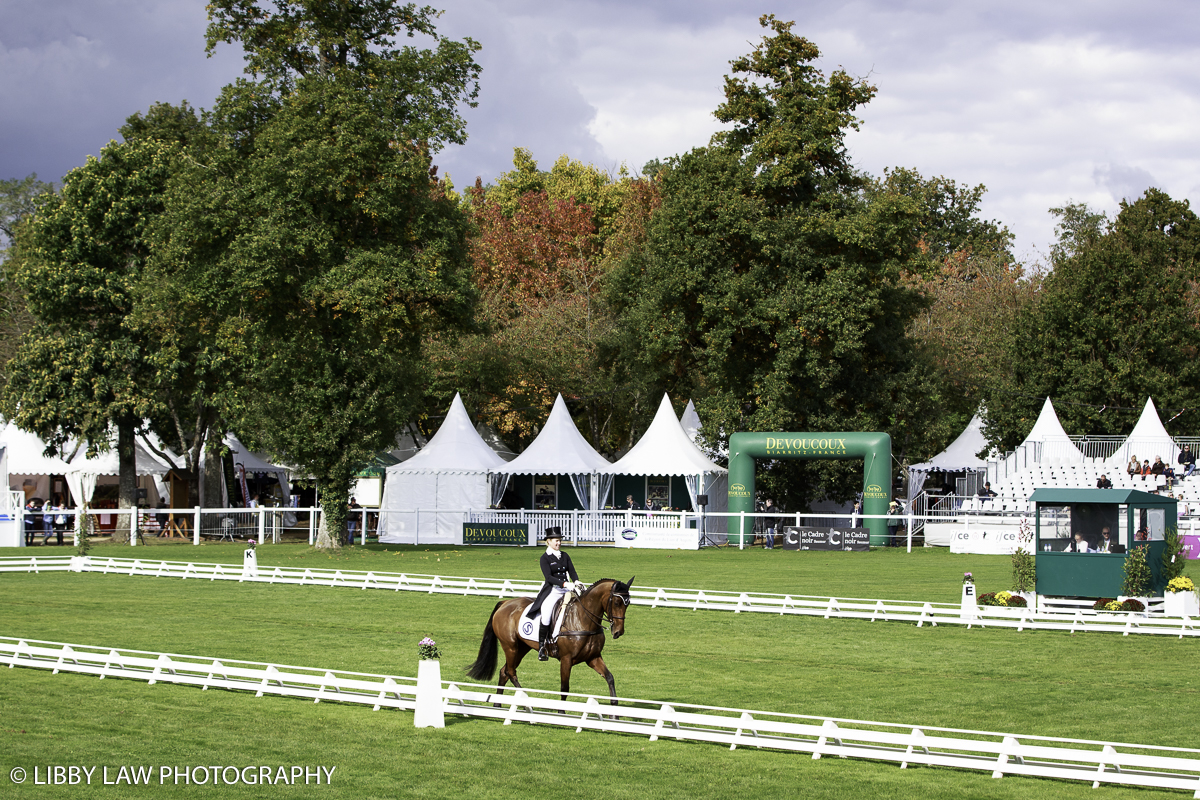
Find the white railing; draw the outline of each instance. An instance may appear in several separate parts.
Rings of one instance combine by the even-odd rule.
[[[1159,635],[1200,638],[1200,619],[1166,616],[1161,598],[1152,598],[1147,613],[1095,611],[1083,604],[1049,604],[1043,601],[1029,608],[982,606],[965,612],[960,604],[748,592],[636,587],[630,591],[633,604],[641,606],[719,611],[904,622],[921,627],[926,624],[1005,629]],[[306,585],[504,598],[536,595],[543,582],[538,581],[286,567],[259,566],[253,575],[239,565],[75,556],[51,558],[0,558],[0,572],[88,572],[146,577],[168,577],[276,584]]]
[[[1186,790],[1200,798],[1200,750],[1112,742],[878,722],[679,703],[620,698],[618,710],[608,704],[608,697],[523,689],[501,695],[488,686],[441,681],[432,692],[444,713],[489,719],[623,734],[716,744],[730,748],[751,747],[809,754],[815,759],[830,756],[896,763],[903,769],[911,764],[988,772],[995,778],[1014,775],[1107,784]],[[9,638],[0,638],[0,663],[31,668],[194,686],[371,706],[415,710],[420,689],[412,678]]]
[[[66,518],[64,524],[47,526],[43,512],[23,512],[26,535],[35,539],[40,536],[47,542],[61,531],[64,542],[69,540],[77,544],[77,517],[84,517],[92,536],[118,529],[128,530],[130,514],[134,515],[134,529],[129,544],[136,546],[149,537],[188,540],[197,545],[205,539],[232,541],[254,538],[261,544],[268,540],[279,542],[284,531],[306,531],[310,545],[315,541],[321,508],[196,508],[63,509],[54,511],[50,516]],[[365,522],[368,518],[365,508],[359,517]],[[306,514],[308,518],[302,522],[297,516]]]

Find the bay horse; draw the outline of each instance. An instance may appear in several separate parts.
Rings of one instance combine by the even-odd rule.
[[[601,655],[605,640],[603,623],[607,617],[614,640],[623,635],[626,609],[630,602],[629,592],[633,577],[627,582],[604,578],[593,584],[568,606],[557,642],[547,644],[547,654],[560,660],[560,688],[564,700],[569,689],[571,668],[577,664],[586,663],[606,680],[612,705],[617,705],[614,679]],[[485,628],[477,660],[465,671],[468,676],[477,680],[490,680],[496,669],[498,643],[504,650],[506,663],[499,673],[498,694],[503,694],[505,684],[510,681],[516,689],[522,688],[517,678],[516,669],[527,652],[538,650],[538,642],[519,636],[520,617],[534,600],[525,597],[502,600],[496,604]]]

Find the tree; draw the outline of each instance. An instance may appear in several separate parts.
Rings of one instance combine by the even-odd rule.
[[[819,54],[815,45],[791,33],[791,25],[766,15],[760,22],[771,31],[749,56],[735,60],[717,117],[734,128],[715,136],[710,146],[671,160],[656,176],[664,199],[648,225],[646,240],[619,268],[609,289],[626,336],[621,348],[631,373],[641,373],[674,395],[694,397],[707,429],[722,439],[737,430],[892,430],[929,413],[924,376],[913,370],[914,352],[904,328],[922,304],[919,295],[899,282],[918,257],[923,205],[902,191],[869,191],[871,182],[852,167],[844,146],[845,129],[857,126],[854,110],[873,96],[874,88],[837,70],[827,80],[812,64]],[[763,481],[768,490],[798,504],[828,493],[838,495],[851,466],[835,462],[808,464],[791,462]]]
[[[476,312],[477,332],[434,343],[435,367],[429,395],[430,413],[438,413],[459,390],[477,418],[491,424],[517,448],[535,437],[558,392],[571,399],[574,414],[585,434],[599,450],[614,453],[630,445],[630,420],[646,402],[615,380],[602,352],[613,331],[613,317],[602,292],[605,280],[647,212],[648,181],[631,179],[621,170],[615,177],[593,166],[563,156],[544,172],[526,149],[516,148],[512,169],[487,188],[480,182],[467,194],[475,232],[472,241],[473,280],[481,300]]]
[[[466,219],[432,166],[431,156],[446,143],[466,140],[458,102],[473,103],[479,70],[472,57],[478,45],[437,36],[433,24],[434,10],[382,0],[302,5],[279,0],[270,11],[249,0],[220,0],[209,5],[208,43],[241,42],[253,80],[243,79],[225,88],[209,120],[218,142],[209,155],[175,182],[156,240],[161,246],[152,266],[154,277],[179,317],[204,320],[203,338],[227,358],[231,376],[221,395],[222,411],[250,445],[261,447],[310,471],[320,482],[326,524],[317,546],[338,547],[353,473],[377,450],[389,446],[421,397],[422,340],[435,328],[464,324],[473,298],[466,272]],[[399,35],[432,37],[435,49],[394,46]]]
[[[13,246],[17,236],[17,229],[33,212],[38,196],[53,191],[53,186],[38,180],[35,172],[23,179],[0,180],[0,386],[8,379],[7,365],[16,352],[17,344],[34,323],[32,315],[28,311],[23,293],[10,276],[20,256],[19,248]]]
[[[61,193],[41,195],[31,221],[18,230],[20,254],[13,276],[36,320],[10,364],[10,378],[0,399],[4,415],[60,451],[72,443],[86,442],[89,455],[108,448],[115,428],[120,465],[119,496],[121,508],[135,504],[134,432],[154,404],[151,373],[146,362],[148,342],[124,325],[135,304],[137,283],[148,255],[147,226],[161,206],[161,194],[173,167],[175,148],[161,143],[112,143],[65,177]]]
[[[1185,201],[1176,201],[1157,189],[1150,189],[1134,203],[1123,202],[1117,218],[1110,223],[1080,204],[1053,210],[1060,216],[1059,241],[1052,251],[1052,271],[1046,277],[1037,298],[1019,314],[1005,350],[1009,369],[988,388],[988,424],[984,431],[992,443],[1009,448],[1020,442],[1030,429],[1046,395],[1053,398],[1065,430],[1076,435],[1097,431],[1128,434],[1149,395],[1160,409],[1183,409],[1176,422],[1185,431],[1200,425],[1200,412],[1191,409],[1195,386],[1200,382],[1200,294],[1197,289],[1200,274],[1200,222]]]

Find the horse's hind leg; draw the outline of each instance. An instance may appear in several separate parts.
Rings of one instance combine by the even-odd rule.
[[[598,656],[587,662],[590,667],[605,679],[609,687],[610,701],[613,706],[618,705],[615,689],[615,681],[611,672],[607,667],[601,656]]]
[[[518,680],[516,670],[529,648],[518,642],[510,650],[506,644],[505,649],[505,665],[500,669],[497,695],[504,695],[503,687],[507,682],[511,682],[516,690],[523,688]],[[494,703],[494,707],[499,707],[500,703]]]

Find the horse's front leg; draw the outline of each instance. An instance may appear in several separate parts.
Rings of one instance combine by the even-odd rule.
[[[597,656],[587,662],[591,668],[605,679],[609,687],[610,701],[611,705],[618,705],[616,697],[614,677],[601,656]]]
[[[566,701],[570,686],[570,673],[573,666],[573,662],[569,656],[560,656],[560,682],[561,700]]]

